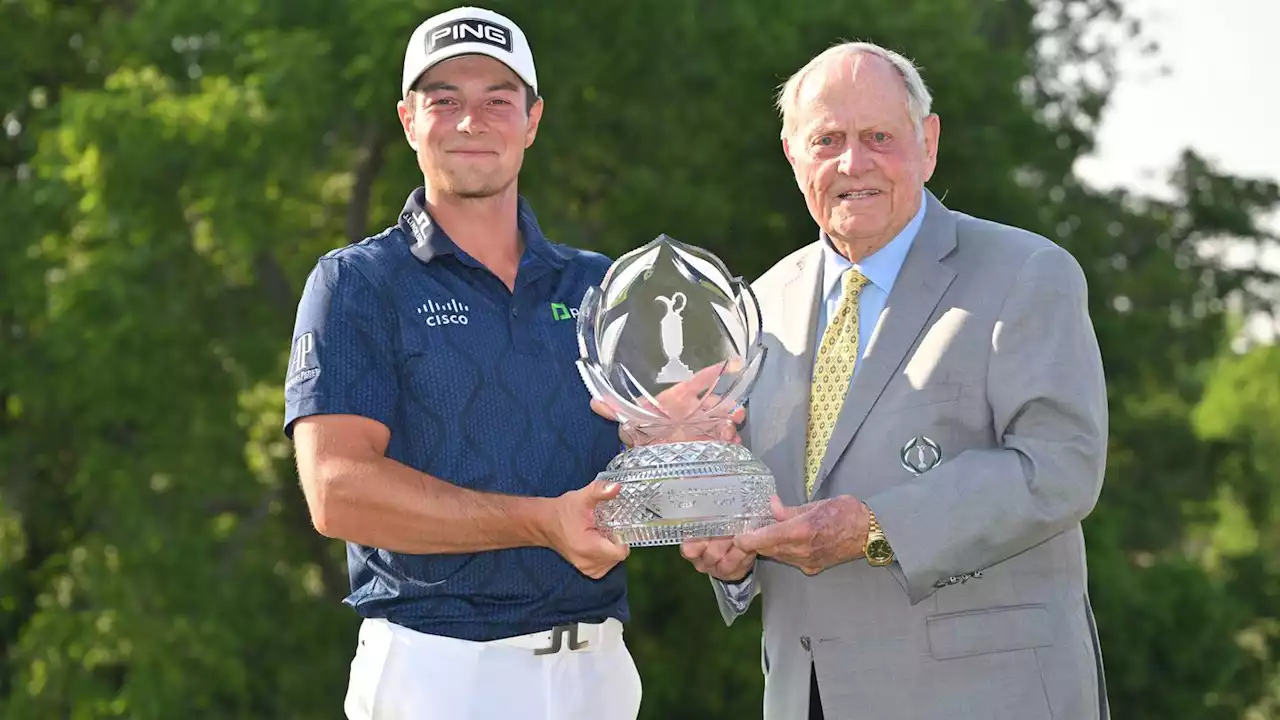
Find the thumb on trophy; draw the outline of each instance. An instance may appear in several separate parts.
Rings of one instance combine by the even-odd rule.
[[[770,504],[775,520],[780,523],[789,520],[806,512],[805,505],[790,507],[784,506],[780,498],[775,495],[771,499]]]
[[[602,417],[608,420],[614,421],[618,420],[618,416],[617,409],[612,405],[598,398],[593,398],[590,402],[590,406],[593,411]]]
[[[621,488],[621,484],[616,482],[608,483],[596,480],[589,487],[588,496],[589,500],[596,504],[610,500],[616,497],[619,493]]]

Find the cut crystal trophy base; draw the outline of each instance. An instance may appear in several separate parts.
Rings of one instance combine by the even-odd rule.
[[[770,525],[774,520],[769,501],[776,492],[774,479],[770,471],[742,445],[720,441],[662,443],[635,447],[615,457],[597,479],[622,484],[618,496],[598,505],[595,512],[596,526],[602,532],[632,547],[678,544],[685,540],[734,535]]]

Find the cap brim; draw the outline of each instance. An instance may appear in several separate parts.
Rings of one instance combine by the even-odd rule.
[[[497,54],[481,47],[461,45],[456,45],[450,48],[438,52],[431,62],[424,66],[402,89],[402,95],[407,96],[409,92],[431,68],[443,62],[468,55],[477,55],[491,58],[507,67],[525,84],[537,92],[536,85],[527,78],[518,70]]]

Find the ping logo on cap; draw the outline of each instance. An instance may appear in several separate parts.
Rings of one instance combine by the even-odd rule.
[[[513,51],[511,32],[506,27],[481,19],[460,19],[443,24],[428,31],[426,35],[427,54],[461,42],[477,42],[495,46],[509,52]]]

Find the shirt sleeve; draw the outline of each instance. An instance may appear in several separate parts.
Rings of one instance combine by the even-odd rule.
[[[351,414],[369,418],[390,427],[395,409],[398,385],[394,362],[394,316],[375,288],[364,275],[339,258],[327,257],[320,260],[308,278],[298,307],[285,383],[284,433],[291,438],[294,421],[304,417],[325,414]]]
[[[752,581],[752,573],[749,574],[737,582],[723,582],[727,602],[736,614],[742,614],[746,612],[753,598],[754,587]]]

